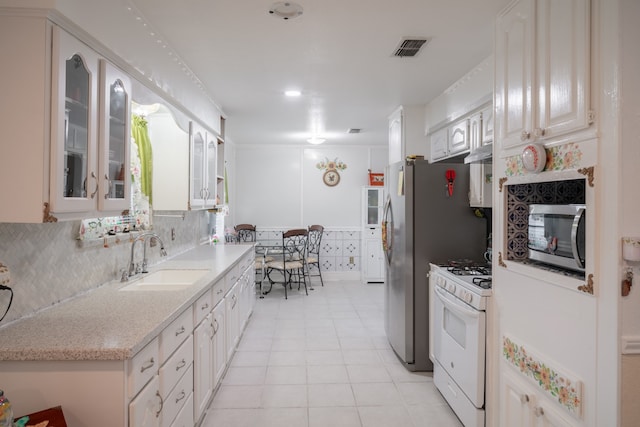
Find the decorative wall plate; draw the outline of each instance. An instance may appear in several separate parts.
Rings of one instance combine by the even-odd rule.
[[[522,162],[525,169],[530,172],[534,173],[538,173],[544,170],[546,163],[546,152],[544,148],[541,144],[529,144],[523,149],[522,156]]]
[[[340,176],[337,170],[333,169],[328,169],[323,175],[323,182],[328,186],[332,187],[337,185],[340,181]]]

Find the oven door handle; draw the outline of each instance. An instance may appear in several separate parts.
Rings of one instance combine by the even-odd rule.
[[[464,303],[459,303],[451,299],[456,297],[450,297],[447,292],[438,287],[435,287],[436,294],[443,304],[447,308],[459,315],[464,316],[468,318],[479,318],[480,312],[474,309],[471,309],[461,306]]]

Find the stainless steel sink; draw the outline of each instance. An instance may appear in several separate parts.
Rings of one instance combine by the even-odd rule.
[[[192,269],[167,269],[157,271],[148,275],[145,275],[120,289],[122,291],[138,291],[161,290],[165,291],[174,290],[180,290],[191,286],[210,271],[203,269],[196,270]]]

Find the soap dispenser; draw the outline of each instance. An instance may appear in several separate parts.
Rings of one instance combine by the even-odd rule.
[[[9,400],[4,395],[4,391],[0,389],[0,427],[13,427],[13,413],[11,404]]]

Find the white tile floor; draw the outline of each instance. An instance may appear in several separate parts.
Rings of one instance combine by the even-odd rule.
[[[233,359],[203,422],[202,427],[367,427],[402,426],[461,427],[460,423],[434,386],[431,373],[411,373],[402,366],[391,349],[385,336],[383,314],[383,285],[327,281],[324,287],[317,285],[306,297],[303,292],[292,291],[286,301],[281,285],[263,299],[259,299]]]

